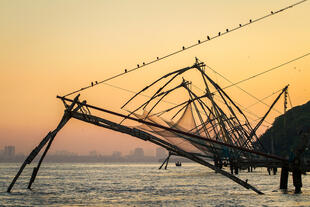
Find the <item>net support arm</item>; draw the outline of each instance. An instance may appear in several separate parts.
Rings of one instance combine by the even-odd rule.
[[[106,128],[123,133],[127,134],[145,141],[149,141],[154,144],[163,147],[169,151],[169,155],[163,164],[163,166],[166,162],[165,170],[166,169],[170,155],[172,155],[171,153],[187,158],[193,161],[212,169],[216,172],[219,173],[235,182],[244,187],[252,190],[259,194],[264,194],[253,186],[237,177],[211,164],[205,160],[199,157],[192,153],[183,150],[176,146],[169,143],[150,134],[144,131],[134,128],[129,127],[98,117],[91,115],[78,113],[78,112],[71,113],[73,118],[92,124]]]

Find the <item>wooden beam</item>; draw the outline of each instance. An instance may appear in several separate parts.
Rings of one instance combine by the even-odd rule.
[[[91,105],[78,102],[76,103],[81,104],[90,108],[100,111],[110,114],[120,117],[129,119],[137,122],[156,127],[169,131],[175,132],[181,134],[191,137],[199,139],[205,141],[225,146],[242,151],[251,153],[256,154],[261,156],[278,160],[285,162],[288,162],[288,160],[282,157],[276,155],[268,154],[261,152],[237,146],[225,143],[215,140],[204,137],[194,134],[186,132],[176,129],[160,125],[140,119],[135,118],[133,117],[129,117],[126,115],[115,112],[105,109]],[[72,100],[64,97],[57,96],[57,98],[66,100],[67,101],[72,102]]]

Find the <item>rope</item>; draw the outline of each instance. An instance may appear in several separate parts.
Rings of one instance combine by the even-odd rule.
[[[212,40],[242,28],[254,23],[262,20],[269,17],[282,12],[288,9],[303,3],[307,1],[308,0],[303,0],[283,8],[274,12],[272,11],[268,14],[259,18],[253,20],[251,19],[246,23],[242,25],[242,24],[232,29],[231,30],[227,29],[223,33],[219,32],[218,35],[211,37],[207,36],[207,39],[203,40],[198,40],[198,42],[187,47],[182,46],[182,49],[178,50],[167,55],[162,57],[157,57],[156,59],[149,62],[143,62],[142,65],[136,65],[138,66],[129,70],[125,69],[125,72],[121,73],[118,74],[106,79],[99,82],[96,81],[94,84],[92,81],[91,85],[82,88],[67,94],[64,97],[77,93],[100,84],[116,78],[121,76],[127,73],[132,72],[140,68],[144,67],[162,60],[174,55],[175,55],[184,51],[192,48]]]
[[[293,108],[293,107],[289,93],[288,94],[289,101],[291,108]]]
[[[210,66],[206,65],[206,67],[207,67],[213,71],[214,71],[223,78],[227,81],[233,84],[230,86],[235,86],[239,89],[245,93],[258,101],[268,107],[269,107],[271,106],[267,104],[252,94],[240,87],[235,84],[227,78],[221,74],[217,72],[212,68]],[[281,112],[275,109],[271,109],[275,111],[277,111],[280,115],[281,113]],[[228,88],[229,87],[224,87],[223,90]]]
[[[274,92],[273,92],[269,95],[259,100],[264,100],[270,97],[279,92],[283,90],[283,88],[282,88],[278,90]],[[255,103],[254,103],[246,107],[247,109],[261,102],[257,102]]]
[[[212,70],[212,71],[216,73],[227,81],[233,84],[227,86],[223,88],[223,90],[229,88],[233,86],[235,86],[250,96],[255,99],[259,102],[263,104],[268,107],[270,107],[270,106],[261,100],[256,97],[252,94],[250,93],[238,86],[237,85],[244,82],[252,79],[269,72],[277,69],[291,63],[308,56],[309,54],[310,56],[310,52],[307,53],[303,55],[288,61],[279,65],[262,72],[249,77],[249,78],[244,79],[239,81],[235,83],[234,83],[225,77],[221,74],[214,70],[214,69],[207,65],[205,66],[207,67]],[[276,109],[271,109],[275,111],[276,111],[280,114],[282,114],[281,112]]]
[[[237,85],[241,83],[257,77],[266,73],[277,69],[290,63],[294,62],[307,56],[310,55],[310,52],[307,53],[303,55],[286,62],[274,67],[260,73],[254,75],[250,77],[237,82],[227,86],[222,89],[226,89],[233,86]]]

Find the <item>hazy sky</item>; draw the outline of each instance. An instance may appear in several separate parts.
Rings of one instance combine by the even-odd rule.
[[[220,0],[216,1],[202,0],[183,1],[179,0],[166,1],[162,0],[151,1],[135,0],[128,1],[114,0],[91,1],[79,0],[34,0],[30,1],[0,0],[0,86],[1,92],[0,149],[7,145],[15,145],[17,152],[30,152],[48,132],[55,128],[63,113],[63,104],[55,97],[87,85],[92,81],[99,81],[142,63],[152,60],[158,56],[162,56],[203,39],[208,35],[213,36],[219,32],[264,15],[298,1],[280,0],[276,1]],[[158,63],[109,82],[110,83],[131,90],[136,91],[160,76],[176,69],[192,65],[195,56],[235,82],[309,52],[310,48],[310,1],[282,13],[219,38]],[[50,151],[66,150],[85,154],[94,149],[105,155],[117,150],[127,153],[136,147],[143,146],[152,154],[154,149],[153,145],[124,135],[74,120],[71,120],[57,136]],[[290,83],[289,92],[294,106],[307,102],[310,97],[310,57],[308,57],[240,85],[261,99]],[[120,107],[132,94],[102,85],[82,93],[80,99],[87,99],[89,103],[121,112]],[[239,91],[231,91],[234,98],[247,107],[257,101]],[[253,110],[260,116],[268,109],[259,103]],[[268,120],[272,122],[274,117],[280,114],[272,113]],[[228,85],[225,81],[218,77],[219,84]],[[276,107],[283,111],[283,101]],[[272,98],[265,101],[271,104]]]

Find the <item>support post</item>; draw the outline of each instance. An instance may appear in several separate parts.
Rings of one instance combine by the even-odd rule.
[[[26,165],[31,163],[45,145],[48,143],[48,144],[39,162],[37,167],[33,169],[33,172],[28,186],[29,190],[31,186],[34,181],[40,166],[51,144],[53,140],[56,135],[60,130],[68,121],[71,117],[70,113],[74,106],[78,101],[78,99],[80,95],[77,95],[73,101],[70,106],[68,106],[62,119],[57,127],[54,131],[48,133],[46,137],[41,141],[37,147],[33,149],[33,150],[26,159],[13,179],[9,186],[7,190],[8,193],[10,193],[14,185],[26,166]],[[74,110],[76,111],[80,108],[78,107]]]
[[[238,165],[235,165],[235,169],[233,170],[235,170],[235,174],[238,175],[239,171]]]
[[[288,167],[284,166],[283,166],[281,170],[280,185],[280,189],[285,190],[287,190],[288,180],[288,176],[289,172],[288,169],[289,171]]]
[[[56,135],[61,129],[69,120],[71,118],[69,113],[70,112],[66,111],[61,121],[58,126],[51,134],[51,138],[50,138],[48,143],[37,165],[37,167],[34,167],[31,178],[30,180],[27,188],[30,189],[31,189],[32,184],[35,180],[37,174],[44,159],[54,139]]]
[[[164,161],[159,168],[160,170],[163,166],[166,162],[167,162],[169,155]]]
[[[169,155],[168,155],[165,167],[165,171],[166,170],[168,165],[171,154],[169,151]]]
[[[302,182],[301,171],[300,169],[294,169],[293,172],[293,184],[295,188],[295,194],[301,193]]]
[[[271,168],[269,167],[267,167],[268,174],[271,175]]]
[[[234,173],[234,163],[232,159],[229,160],[230,167],[230,171],[233,176]]]
[[[273,167],[272,169],[273,171],[273,175],[276,175],[277,173],[277,167]]]

